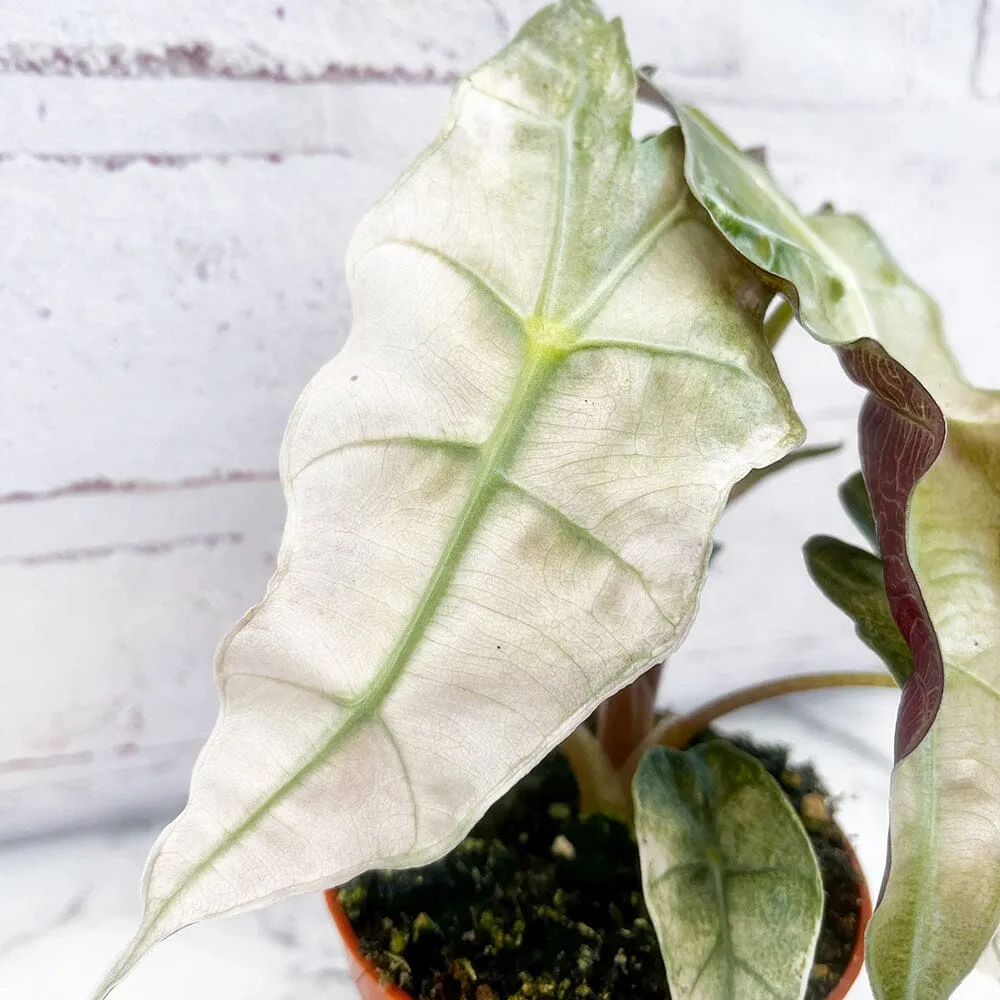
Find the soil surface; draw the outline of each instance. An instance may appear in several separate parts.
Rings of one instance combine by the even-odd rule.
[[[669,996],[660,950],[642,897],[638,854],[627,827],[605,816],[578,816],[576,783],[562,755],[553,753],[492,808],[457,849],[441,861],[420,869],[370,873],[341,888],[340,901],[360,940],[362,953],[392,982],[419,1000],[662,1000]],[[730,741],[757,757],[779,782],[803,819],[820,862],[826,898],[823,924],[806,1000],[822,1000],[838,981],[851,956],[856,937],[859,901],[857,878],[834,820],[830,799],[811,766],[789,766],[785,748],[755,745],[738,738]]]

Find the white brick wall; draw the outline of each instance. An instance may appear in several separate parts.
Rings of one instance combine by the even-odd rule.
[[[446,107],[449,81],[499,46],[537,4],[524,0],[12,0],[0,5],[0,797],[0,837],[179,804],[191,760],[216,711],[210,666],[215,642],[265,585],[284,514],[273,466],[285,417],[304,381],[343,341],[349,322],[340,264],[347,238],[365,208],[436,131]],[[624,15],[637,61],[659,64],[661,79],[708,109],[743,142],[767,142],[774,170],[807,207],[828,198],[870,214],[908,268],[940,297],[960,356],[977,379],[1000,385],[994,285],[1000,245],[1000,3],[995,0],[616,0],[605,9]],[[842,529],[831,488],[855,463],[848,451],[825,465],[791,474],[734,510],[722,532],[730,544],[707,590],[702,621],[670,669],[669,688],[681,702],[750,676],[871,662],[844,621],[812,592],[801,571],[798,546],[809,532]],[[815,439],[851,438],[857,398],[826,351],[789,337],[781,357]],[[726,638],[712,625],[725,615]]]

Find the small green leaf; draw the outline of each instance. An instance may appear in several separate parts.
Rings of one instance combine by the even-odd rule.
[[[645,897],[663,953],[671,996],[676,1000],[800,1000],[805,991],[823,911],[823,890],[818,863],[804,827],[782,790],[759,762],[721,739],[682,752],[655,747],[644,756],[633,783],[635,817]]]
[[[870,500],[864,481],[863,474],[859,471],[843,482],[838,491],[842,505],[854,524],[876,551],[878,550],[878,543],[875,523]]]
[[[885,590],[882,561],[870,552],[828,536],[813,536],[803,548],[810,575],[827,598],[854,621],[859,638],[883,659],[896,681],[901,687],[913,671],[913,656],[892,616]]]

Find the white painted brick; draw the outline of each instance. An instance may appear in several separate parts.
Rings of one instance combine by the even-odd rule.
[[[320,157],[291,159],[281,164],[247,161],[224,165],[207,160],[176,169],[137,163],[115,174],[86,164],[76,168],[27,160],[0,164],[0,210],[8,235],[0,247],[5,364],[0,369],[0,493],[48,488],[98,475],[116,479],[173,479],[220,470],[273,468],[286,415],[303,385],[344,340],[349,322],[341,267],[346,241],[360,214],[392,178],[388,166]]]
[[[285,0],[209,0],[147,5],[139,19],[130,0],[85,0],[67,17],[65,0],[39,0],[0,11],[0,42],[9,60],[59,67],[59,58],[79,61],[92,72],[124,72],[141,55],[147,72],[157,60],[174,64],[164,72],[196,72],[200,59],[209,71],[246,76],[260,73],[300,78],[355,68],[443,76],[464,72],[493,52],[540,3],[535,0],[431,0],[418,4],[401,0]],[[696,99],[827,105],[963,99],[968,95],[979,0],[815,0],[807,5],[795,0],[712,0],[693,5],[686,0],[607,0],[605,12],[623,16],[636,61],[660,64],[665,78]],[[179,49],[201,44],[194,60]]]
[[[203,735],[197,739],[153,746],[138,744],[124,752],[108,751],[83,755],[72,762],[60,763],[61,758],[52,755],[42,767],[28,767],[25,760],[0,762],[0,842],[58,830],[81,828],[150,817],[171,816],[179,812],[184,803],[191,770],[204,739]]]
[[[683,0],[669,0],[646,6],[638,16],[633,45],[637,58],[659,64],[661,81],[694,100],[718,100],[742,104],[838,106],[903,102],[952,101],[967,98],[978,0],[934,0],[871,2],[867,0],[751,0],[734,4],[721,0],[695,5]],[[621,3],[627,25],[630,4]]]
[[[43,56],[47,48],[60,47],[69,51],[113,48],[125,56],[137,52],[168,57],[167,46],[203,45],[213,50],[214,65],[227,65],[240,74],[283,66],[290,75],[312,75],[334,66],[392,69],[398,66],[416,73],[463,71],[501,45],[511,33],[501,5],[485,0],[437,0],[415,3],[404,0],[369,0],[364,4],[343,0],[181,0],[145,4],[139,17],[133,0],[82,0],[68,8],[65,0],[34,0],[29,4],[5,4],[0,12],[0,42],[31,49]]]
[[[0,505],[0,534],[7,548],[0,562],[0,649],[5,695],[0,704],[0,837],[22,833],[32,824],[44,827],[83,822],[173,804],[181,797],[188,775],[175,761],[188,763],[213,722],[216,704],[210,663],[221,635],[261,594],[272,569],[284,509],[277,484],[265,482],[147,494],[115,493]]]
[[[218,538],[218,545],[235,544],[234,535],[275,551],[284,509],[276,470],[229,478],[218,476],[172,483],[156,483],[99,481],[81,484],[46,495],[27,494],[0,499],[0,569],[19,564],[29,567],[102,558],[115,553],[156,556],[171,548],[194,548]]]
[[[284,155],[329,153],[382,166],[382,176],[392,178],[419,149],[428,143],[445,119],[450,91],[448,86],[405,87],[382,84],[314,84],[279,86],[264,82],[233,82],[222,80],[135,80],[48,78],[0,75],[0,153],[33,153],[50,155],[107,154],[148,154],[162,157],[204,155]]]

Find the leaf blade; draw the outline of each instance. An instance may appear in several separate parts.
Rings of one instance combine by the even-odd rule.
[[[902,687],[913,671],[912,654],[892,616],[885,590],[882,561],[869,552],[828,536],[814,536],[808,540],[803,550],[810,575],[827,598],[855,622],[857,635],[866,645],[882,658],[896,682]]]
[[[348,346],[311,382],[291,418],[281,458],[289,515],[276,574],[264,599],[225,640],[215,661],[223,712],[196,768],[189,805],[157,842],[144,878],[145,919],[135,942],[100,989],[103,996],[146,948],[188,923],[344,881],[366,869],[430,862],[459,841],[486,807],[589,715],[597,704],[677,647],[690,625],[710,552],[710,536],[731,487],[754,467],[775,462],[803,436],[760,329],[768,293],[741,267],[686,195],[677,133],[636,144],[629,131],[634,81],[619,24],[605,24],[589,0],[565,0],[535,17],[506,50],[458,86],[447,128],[362,224],[349,249],[347,268],[355,315]]]
[[[863,474],[859,471],[843,482],[837,491],[842,505],[855,526],[874,549],[878,550],[877,531],[871,506],[864,480]]]
[[[664,954],[671,995],[679,1000],[757,1000],[762,994],[786,1000],[800,1000],[805,992],[823,912],[823,889],[818,863],[804,828],[780,787],[755,759],[720,739],[683,752],[657,747],[645,754],[632,785],[645,898]]]

